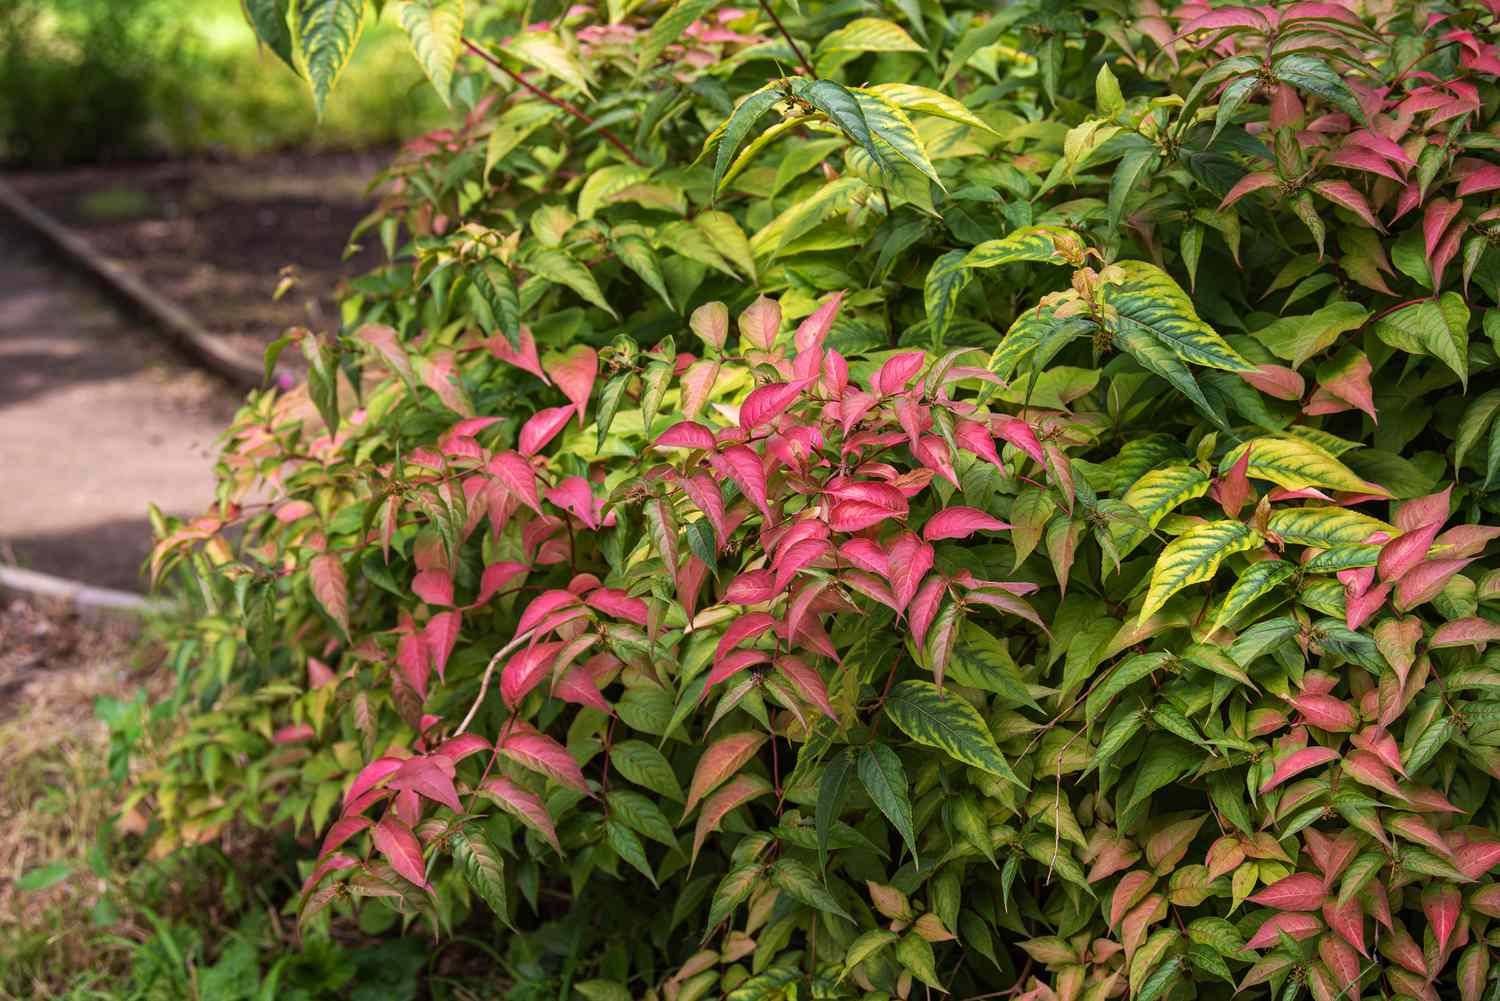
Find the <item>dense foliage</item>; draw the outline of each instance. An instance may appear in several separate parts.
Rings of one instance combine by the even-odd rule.
[[[305,931],[396,912],[441,935],[487,910],[519,932],[502,937],[520,997],[801,998],[1007,995],[1029,999],[1493,997],[1500,854],[1500,617],[1493,485],[1500,466],[1497,54],[1495,3],[1317,2],[1251,7],[1135,2],[791,2],[738,11],[703,0],[561,8],[413,0],[387,5],[462,125],[411,143],[386,174],[383,201],[358,238],[383,240],[391,264],[357,283],[338,331],[288,333],[309,364],[303,385],[254,395],[227,434],[217,509],[192,523],[164,523],[152,567],[201,607],[175,634],[187,729],[139,781],[163,849],[214,839],[237,823],[288,824],[323,840],[297,903]],[[325,98],[370,12],[358,0],[249,2],[259,35]]]

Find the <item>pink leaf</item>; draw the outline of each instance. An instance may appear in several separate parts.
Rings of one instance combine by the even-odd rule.
[[[917,648],[923,649],[928,630],[937,613],[946,591],[947,581],[940,573],[928,576],[912,599],[909,611],[909,623]]]
[[[1216,481],[1213,486],[1214,497],[1219,501],[1221,508],[1229,518],[1234,518],[1251,496],[1251,489],[1247,475],[1249,463],[1254,446],[1252,441],[1243,451],[1228,473]]]
[[[614,715],[614,709],[601,693],[598,685],[590,674],[582,667],[574,667],[564,673],[554,686],[553,695],[564,701],[593,708],[607,715]]]
[[[774,587],[777,592],[784,590],[801,570],[815,563],[832,549],[827,540],[815,538],[800,541],[779,552],[773,564],[775,574]]]
[[[1320,909],[1328,894],[1323,881],[1318,875],[1310,873],[1294,873],[1276,882],[1249,898],[1250,902],[1284,911],[1315,911]]]
[[[749,731],[722,737],[709,746],[700,757],[689,787],[687,799],[682,815],[684,819],[691,814],[700,801],[736,773],[753,757],[766,741],[765,735]]]
[[[535,455],[543,448],[564,428],[574,412],[574,406],[560,406],[537,411],[523,426],[519,434],[518,446],[522,455],[529,457]]]
[[[888,579],[890,570],[889,559],[885,551],[873,539],[855,538],[844,542],[840,548],[840,554],[855,566]]]
[[[524,767],[547,776],[562,784],[588,795],[592,794],[576,761],[561,744],[524,723],[514,723],[511,730],[498,745],[499,752]]]
[[[1458,214],[1462,208],[1462,202],[1439,198],[1428,203],[1424,213],[1423,230],[1426,254],[1430,263],[1440,242],[1447,230],[1449,224]]]
[[[1354,405],[1378,423],[1370,378],[1372,371],[1371,363],[1363,352],[1353,352],[1346,362],[1320,380],[1322,386],[1337,397]]]
[[[527,573],[529,568],[524,564],[511,561],[504,561],[486,566],[481,577],[479,592],[473,607],[484,605],[510,581],[520,575]]]
[[[694,862],[707,836],[718,828],[724,817],[733,810],[758,797],[773,791],[769,781],[755,774],[742,774],[733,779],[705,802],[695,829],[691,858]]]
[[[529,603],[521,616],[516,628],[516,636],[524,633],[536,626],[554,612],[560,609],[576,605],[578,601],[577,596],[570,591],[559,589],[552,589],[540,594]]]
[[[714,658],[716,662],[723,659],[726,654],[744,641],[755,638],[776,627],[778,621],[766,612],[757,612],[741,615],[728,627],[718,643]]]
[[[505,778],[496,777],[486,780],[480,788],[480,793],[493,801],[536,831],[561,855],[562,851],[555,832],[553,821],[540,798]]]
[[[1303,692],[1289,700],[1314,727],[1331,732],[1352,732],[1356,727],[1358,719],[1354,709],[1342,700],[1330,695]]]
[[[1346,596],[1346,626],[1351,630],[1356,630],[1383,607],[1393,587],[1392,583],[1386,582],[1360,594]]]
[[[590,592],[585,598],[586,604],[612,617],[629,621],[643,628],[648,625],[648,607],[643,600],[630,596],[622,590],[607,588],[603,588]]]
[[[1311,186],[1313,190],[1323,197],[1351,211],[1371,228],[1384,233],[1384,228],[1375,216],[1363,194],[1346,181],[1330,180],[1314,182]]]
[[[1354,750],[1345,755],[1342,765],[1343,772],[1363,784],[1379,790],[1396,799],[1402,800],[1406,798],[1400,790],[1386,765],[1368,751]]]
[[[719,362],[705,359],[694,362],[681,376],[680,381],[682,396],[682,413],[690,419],[695,418],[705,407],[719,374],[721,367]]]
[[[827,693],[826,683],[819,673],[799,658],[792,656],[777,657],[775,664],[776,670],[784,676],[801,696],[830,719],[837,721],[837,715]]]
[[[1485,164],[1471,171],[1464,176],[1457,187],[1456,194],[1461,197],[1477,193],[1481,193],[1500,189],[1500,166]]]
[[[717,549],[722,550],[728,540],[730,533],[724,504],[719,485],[708,473],[698,473],[679,482],[681,487],[703,513],[714,530]]]
[[[752,605],[768,601],[778,593],[773,583],[774,579],[769,569],[744,572],[731,581],[724,594],[724,600],[735,604]]]
[[[423,631],[423,642],[432,659],[432,665],[440,677],[443,677],[448,659],[454,648],[461,628],[462,614],[456,609],[435,614],[427,622]]]
[[[1221,212],[1252,192],[1279,184],[1280,180],[1274,172],[1264,171],[1249,173],[1233,186],[1221,202],[1218,208]]]
[[[742,493],[754,504],[768,522],[772,519],[767,500],[767,490],[765,470],[760,456],[746,445],[737,444],[725,449],[719,457],[728,475],[740,488]]]
[[[450,606],[454,604],[454,591],[452,578],[447,570],[422,570],[413,578],[411,586],[412,592],[427,604],[441,606]]]
[[[684,421],[673,425],[656,438],[655,446],[662,448],[684,448],[709,451],[713,451],[717,445],[712,432],[700,424],[690,421]]]
[[[579,417],[580,427],[584,422],[584,416],[598,370],[598,357],[593,348],[579,345],[570,349],[566,355],[550,360],[546,365],[546,370],[558,387],[573,404]]]
[[[594,495],[587,480],[580,476],[571,476],[563,480],[559,485],[548,490],[545,495],[546,500],[553,505],[570,513],[591,530],[597,530],[599,526]]]
[[[1263,949],[1279,944],[1279,932],[1286,934],[1295,940],[1303,940],[1312,937],[1322,930],[1324,924],[1316,915],[1297,912],[1281,912],[1266,920],[1246,944],[1247,949]]]
[[[1260,32],[1268,31],[1270,26],[1266,19],[1259,11],[1246,7],[1231,7],[1223,9],[1210,11],[1194,18],[1182,26],[1178,34],[1179,38],[1200,31],[1212,31],[1235,27],[1244,27]]]
[[[1447,547],[1443,550],[1447,557],[1452,559],[1479,556],[1490,541],[1500,536],[1500,527],[1473,525],[1456,526],[1442,533],[1435,541],[1436,546]]]
[[[451,764],[455,764],[474,754],[492,750],[490,743],[484,738],[476,734],[466,733],[448,740],[435,749],[434,754],[439,756]]]
[[[1457,923],[1462,906],[1462,898],[1458,888],[1451,886],[1430,886],[1422,894],[1422,907],[1437,940],[1439,953],[1445,955],[1450,937]]]
[[[832,294],[810,315],[803,320],[795,334],[794,343],[798,352],[813,350],[821,350],[824,341],[833,324],[843,299],[844,291],[839,291]]]
[[[1452,489],[1452,484],[1441,492],[1412,499],[1403,503],[1396,509],[1393,521],[1396,527],[1405,533],[1432,523],[1442,524],[1447,521],[1450,514],[1450,501]]]
[[[1361,955],[1368,956],[1364,941],[1364,917],[1360,899],[1352,896],[1343,906],[1339,906],[1336,899],[1325,902],[1322,909],[1324,919],[1332,930],[1339,936],[1338,940],[1354,948]]]
[[[365,324],[354,333],[354,338],[374,348],[388,367],[409,383],[413,381],[413,373],[407,353],[396,330],[389,326],[381,324]]]
[[[1029,456],[1041,465],[1046,466],[1045,452],[1033,429],[1026,421],[1016,418],[1002,416],[995,421],[994,430],[997,435]]]
[[[451,774],[434,760],[420,757],[407,760],[390,778],[388,784],[392,789],[412,791],[423,797],[447,807],[457,813],[463,813],[463,808],[458,798]]]
[[[550,383],[541,366],[534,338],[528,328],[522,326],[519,338],[519,350],[512,348],[508,340],[502,336],[492,337],[486,344],[492,354],[498,359],[536,376],[545,383]]]
[[[494,456],[488,464],[488,470],[508,492],[537,513],[541,514],[540,500],[537,488],[535,471],[528,460],[516,452],[507,451]]]
[[[318,602],[331,619],[338,625],[343,634],[347,637],[349,630],[347,581],[341,559],[334,553],[322,553],[312,559],[309,568],[309,577],[313,593]]]
[[[377,850],[386,858],[397,873],[420,888],[429,889],[425,876],[425,871],[420,843],[408,825],[388,815],[371,830],[372,839]]]
[[[1302,376],[1293,369],[1273,364],[1260,364],[1253,370],[1239,373],[1240,377],[1254,388],[1275,398],[1294,402],[1300,400],[1305,391],[1305,382]]]
[[[740,405],[739,424],[746,432],[751,432],[764,425],[769,424],[788,409],[801,396],[806,384],[805,379],[787,383],[773,383],[753,390]]]
[[[1436,597],[1450,579],[1471,562],[1473,558],[1457,559],[1429,560],[1414,567],[1402,576],[1396,584],[1395,606],[1404,612],[1416,607]]]
[[[926,364],[926,353],[918,351],[899,354],[886,361],[873,380],[873,387],[877,394],[889,396],[903,391]]]
[[[700,704],[716,686],[747,668],[763,663],[768,663],[771,658],[767,651],[754,649],[732,651],[722,658],[717,659],[709,673],[699,700]]]
[[[1453,852],[1455,864],[1470,880],[1478,879],[1500,863],[1500,841],[1487,841],[1467,844]]]
[[[960,447],[988,461],[1004,472],[1004,467],[993,441],[991,433],[985,425],[971,420],[959,420],[954,431],[954,439]]]
[[[1467,617],[1448,622],[1437,628],[1429,643],[1430,648],[1441,648],[1472,645],[1480,646],[1500,639],[1500,625],[1478,617]]]
[[[777,301],[762,295],[741,313],[738,322],[741,339],[753,347],[762,351],[771,351],[780,328],[782,313],[780,305]]]
[[[527,647],[512,656],[501,672],[500,687],[502,699],[509,708],[513,709],[533,690],[549,676],[553,662],[564,643],[559,641],[539,644]]]
[[[921,541],[914,533],[906,532],[897,538],[887,549],[891,569],[890,578],[893,594],[896,599],[898,614],[904,610],[915,594],[922,579],[931,568],[934,560],[934,551],[930,545]]]
[[[1261,786],[1260,792],[1265,793],[1304,771],[1338,759],[1338,752],[1330,748],[1315,746],[1296,751],[1281,761],[1276,767],[1270,779]]]
[[[923,538],[929,542],[945,539],[966,538],[978,531],[999,531],[1009,529],[1010,525],[975,508],[959,506],[942,509],[930,519],[923,528]]]
[[[368,829],[372,826],[372,822],[367,816],[356,816],[342,817],[331,826],[320,848],[320,855],[326,855],[330,853],[356,834]]]

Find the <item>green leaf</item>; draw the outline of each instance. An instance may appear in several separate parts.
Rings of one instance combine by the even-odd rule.
[[[693,224],[704,236],[717,254],[732,264],[747,278],[754,282],[757,275],[754,254],[748,239],[737,221],[728,212],[706,211],[698,214],[693,220]]]
[[[901,835],[915,860],[917,856],[907,778],[901,761],[895,751],[883,744],[871,744],[862,749],[858,756],[857,768],[860,780],[871,799]]]
[[[552,282],[569,287],[587,301],[618,319],[618,315],[605,299],[592,273],[566,253],[556,250],[544,250],[532,255],[525,264],[532,272]]]
[[[1141,623],[1161,609],[1172,596],[1184,588],[1211,579],[1226,556],[1253,548],[1262,542],[1261,536],[1244,523],[1231,520],[1220,520],[1195,526],[1169,544],[1163,551],[1155,564],[1148,592],[1138,618]]]
[[[1188,369],[1170,347],[1139,326],[1122,324],[1114,335],[1114,346],[1128,354],[1148,371],[1163,378],[1219,427],[1227,430],[1224,417],[1210,405],[1201,388]]]
[[[632,739],[615,743],[610,752],[609,763],[629,781],[680,803],[684,801],[685,795],[669,763],[660,750],[645,741]]]
[[[889,175],[891,168],[884,153],[876,144],[861,103],[855,94],[840,84],[824,79],[801,83],[795,87],[797,95],[823,114],[858,146],[866,152],[884,174]]]
[[[865,89],[876,94],[905,111],[913,111],[935,116],[994,133],[993,129],[968,108],[953,98],[933,89],[908,83],[883,83]]]
[[[1290,361],[1294,368],[1299,367],[1310,358],[1335,344],[1343,334],[1361,327],[1369,315],[1369,311],[1357,303],[1342,301],[1333,303],[1307,315],[1284,317],[1255,332],[1253,336],[1277,357]]]
[[[606,840],[620,858],[647,878],[656,887],[657,881],[645,853],[644,847],[636,833],[619,820],[612,817],[605,822]]]
[[[476,824],[465,824],[451,840],[454,856],[467,882],[497,917],[508,926],[511,922],[505,880],[503,857],[483,829]]]
[[[628,234],[614,238],[612,248],[619,259],[646,283],[648,287],[659,295],[669,308],[673,308],[670,296],[666,287],[655,252],[645,238],[636,234]]]
[[[611,817],[617,818],[634,831],[671,848],[676,846],[677,841],[671,824],[654,801],[640,793],[626,789],[615,789],[608,794],[607,800]]]
[[[292,33],[289,18],[291,0],[244,0],[244,12],[259,41],[294,71],[299,72],[293,53]]]
[[[586,95],[590,94],[590,79],[586,67],[571,48],[565,45],[554,32],[522,31],[511,36],[504,45],[503,54],[517,59],[559,80]]]
[[[901,682],[893,688],[885,703],[885,713],[907,736],[921,744],[941,750],[954,759],[1026,788],[1004,759],[989,729],[973,706],[961,697],[922,679]]]
[[[1157,160],[1157,153],[1153,148],[1127,151],[1116,167],[1112,179],[1107,204],[1107,227],[1112,232],[1118,229],[1127,199],[1149,167]]]
[[[1182,504],[1205,495],[1211,484],[1210,478],[1195,466],[1173,465],[1147,471],[1129,487],[1120,499],[1141,514],[1146,523],[1146,527],[1123,521],[1112,523],[1111,530],[1122,558],[1143,541],[1165,516]]]
[[[899,107],[879,94],[869,90],[853,89],[852,93],[858,102],[872,134],[942,189],[942,183],[930,160],[922,140],[908,117]]]
[[[721,880],[714,892],[706,925],[710,930],[729,917],[740,904],[747,899],[758,883],[764,871],[762,864],[752,862],[733,867]]]
[[[1283,57],[1273,64],[1272,72],[1275,78],[1322,99],[1362,123],[1366,122],[1363,110],[1358,100],[1337,72],[1321,59],[1309,55],[1295,54]]]
[[[898,940],[899,936],[894,932],[883,929],[873,929],[862,934],[849,945],[844,957],[844,971],[839,975],[840,982],[853,968]]]
[[[887,20],[865,17],[853,21],[823,38],[816,50],[819,54],[836,51],[873,52],[921,52],[925,51],[907,32],[898,25]]]
[[[572,984],[572,990],[589,1001],[633,1001],[633,996],[627,987],[614,981],[599,979],[593,979]]]
[[[1363,543],[1376,532],[1384,532],[1391,536],[1401,534],[1393,526],[1352,510],[1336,507],[1301,507],[1272,510],[1266,529],[1286,542],[1326,549],[1343,544]]]
[[[909,932],[901,940],[894,951],[897,961],[918,980],[927,985],[941,991],[945,990],[937,972],[935,956],[932,945],[915,932]]]
[[[465,8],[464,0],[398,0],[395,11],[408,37],[419,62],[445,105],[451,105],[451,83],[462,44]]]
[[[1254,368],[1198,316],[1187,293],[1165,272],[1153,265],[1138,261],[1125,261],[1111,266],[1123,275],[1123,281],[1107,282],[1101,287],[1099,298],[1118,312],[1118,321],[1122,329],[1128,326],[1146,332],[1166,346],[1180,359],[1187,363],[1233,372],[1249,371]]]
[[[970,271],[964,264],[967,252],[960,250],[945,252],[931,266],[924,285],[924,302],[933,338],[936,343],[941,342],[957,310],[958,297],[971,281]]]
[[[618,412],[629,384],[631,373],[628,371],[608,381],[601,392],[598,412],[596,420],[597,436],[596,450],[602,451],[610,429]]]
[[[1124,809],[1129,809],[1147,798],[1155,792],[1168,786],[1190,772],[1200,763],[1206,760],[1206,754],[1199,748],[1162,731],[1151,736],[1134,770],[1134,784]]]
[[[35,892],[47,889],[63,881],[72,873],[72,866],[65,862],[53,862],[32,869],[13,881],[15,889],[22,892]]]
[[[1454,466],[1456,470],[1462,467],[1463,461],[1468,451],[1479,439],[1500,411],[1500,389],[1493,389],[1473,399],[1466,408],[1460,420],[1454,443]]]
[[[771,107],[784,98],[778,83],[773,81],[749,95],[739,103],[721,129],[717,142],[713,188],[714,192],[718,192],[736,153],[751,129]],[[711,136],[707,142],[713,142],[715,137]]]
[[[986,241],[975,246],[962,261],[965,268],[989,268],[1012,263],[1035,262],[1063,265],[1069,260],[1058,248],[1063,244],[1081,246],[1081,239],[1069,229],[1057,226],[1032,226],[1017,230],[1002,238]]]
[[[1402,307],[1380,319],[1374,326],[1375,335],[1392,347],[1414,354],[1430,354],[1440,359],[1457,375],[1466,390],[1468,374],[1468,325],[1471,311],[1463,298],[1455,292],[1446,292],[1436,301],[1425,299]]]
[[[501,332],[513,348],[520,349],[521,309],[518,293],[510,269],[497,259],[489,258],[481,262],[469,272],[469,277],[476,294],[482,299],[486,309],[478,311],[486,333]]]
[[[856,766],[853,751],[846,750],[837,754],[826,765],[820,778],[818,795],[815,811],[815,825],[817,834],[820,871],[826,871],[829,844],[836,823],[841,812],[848,785]]]
[[[1225,595],[1209,629],[1210,633],[1230,624],[1257,600],[1296,574],[1297,566],[1282,560],[1263,560],[1250,565]]]
[[[1272,482],[1289,490],[1298,490],[1309,487],[1356,493],[1371,493],[1389,496],[1388,492],[1378,485],[1363,480],[1333,455],[1307,439],[1295,437],[1262,437],[1253,439],[1229,451],[1221,462],[1219,469],[1221,475],[1229,472],[1249,448],[1250,455],[1246,470],[1247,475]]]
[[[772,865],[770,873],[771,883],[794,899],[817,910],[838,916],[853,923],[853,919],[839,904],[832,894],[819,880],[816,874],[805,864],[793,858],[783,857]]]
[[[327,98],[347,65],[365,26],[366,0],[299,0],[290,22],[292,45],[296,60],[310,84],[318,117],[322,118]]]

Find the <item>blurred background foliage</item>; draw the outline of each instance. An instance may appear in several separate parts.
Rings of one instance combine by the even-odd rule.
[[[413,60],[399,28],[388,18],[369,30],[320,126],[301,80],[283,70],[246,29],[239,0],[0,0],[0,153],[0,161],[11,167],[47,167],[159,156],[250,155],[296,146],[308,149],[360,148],[390,144],[441,122],[442,106]]]

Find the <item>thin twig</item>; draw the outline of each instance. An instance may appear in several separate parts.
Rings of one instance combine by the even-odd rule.
[[[512,641],[494,654],[486,667],[477,696],[460,725],[455,732],[454,736],[462,735],[471,723],[484,699],[495,668],[502,658],[513,651],[529,638],[536,629],[533,627],[516,636]]]
[[[506,75],[526,90],[557,107],[586,125],[595,128],[600,136],[623,153],[632,163],[642,167],[648,166],[624,142],[608,129],[598,126],[593,118],[572,104],[545,91],[531,83],[499,61],[495,56],[466,36],[462,42],[469,51]]]
[[[817,79],[816,72],[801,49],[770,6],[768,0],[759,0],[760,6],[772,21],[780,33],[790,46],[807,75],[813,79]]]

